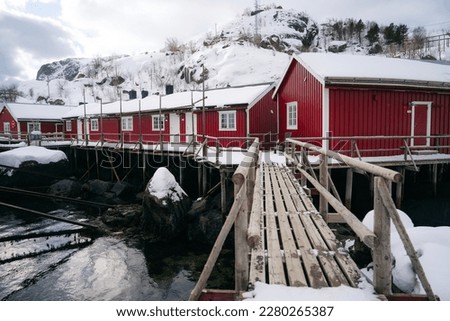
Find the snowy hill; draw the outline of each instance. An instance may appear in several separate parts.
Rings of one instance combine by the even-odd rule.
[[[369,54],[378,43],[369,44],[365,37],[357,37],[355,33],[345,40],[341,40],[337,23],[318,24],[306,14],[295,10],[287,10],[272,5],[255,13],[249,9],[242,15],[226,25],[214,35],[210,33],[189,42],[182,42],[175,39],[168,39],[164,50],[157,52],[147,52],[131,56],[96,57],[91,59],[74,58],[45,64],[39,70],[35,81],[26,81],[17,85],[17,90],[21,93],[16,102],[36,102],[56,104],[77,105],[83,101],[94,102],[100,98],[105,102],[118,101],[121,95],[124,100],[140,97],[142,92],[146,94],[158,93],[177,92],[200,88],[204,77],[206,88],[214,88],[277,81],[287,65],[291,55],[307,51],[322,52],[326,51],[339,52],[350,52],[354,54]]]

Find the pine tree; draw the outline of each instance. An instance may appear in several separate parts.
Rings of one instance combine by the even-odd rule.
[[[361,19],[356,23],[355,27],[355,31],[358,36],[359,43],[362,43],[362,40],[361,35],[366,26],[365,25]]]
[[[371,45],[379,41],[379,35],[380,29],[377,23],[376,22],[372,22],[374,23],[371,23],[368,32],[367,30],[366,38],[369,42]]]

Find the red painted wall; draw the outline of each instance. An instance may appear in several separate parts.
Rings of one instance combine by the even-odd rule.
[[[226,108],[222,109],[216,108],[210,108],[205,111],[206,126],[205,135],[219,138],[222,137],[227,137],[219,140],[219,142],[222,147],[245,147],[245,140],[238,138],[246,137],[247,133],[246,126],[246,112],[244,106],[238,109],[236,107],[232,108]],[[232,110],[236,110],[236,130],[219,130],[219,124],[220,120],[219,117],[219,111],[230,111]],[[202,127],[202,111],[197,111],[197,140],[201,142],[203,132]],[[209,141],[207,145],[214,146],[215,142]]]
[[[15,136],[17,135],[17,131],[20,124],[17,124],[16,122],[5,106],[0,113],[0,132],[3,133],[4,133],[4,123],[6,122],[10,124],[10,133]]]
[[[279,89],[277,94],[278,98],[279,110],[280,141],[283,141],[289,131],[292,137],[322,137],[322,86],[318,80],[302,66],[294,60],[291,64]],[[297,121],[298,125],[297,130],[287,130],[287,103],[298,101],[298,117]]]
[[[263,147],[267,144],[274,142],[278,139],[278,131],[277,120],[278,122],[276,100],[272,99],[274,89],[272,89],[253,106],[249,110],[249,127],[248,131],[250,137],[258,137]]]
[[[413,101],[432,101],[432,111],[431,135],[444,134],[450,134],[450,95],[441,94],[429,91],[374,89],[366,88],[366,89],[330,87],[330,130],[333,136],[411,136],[411,130],[411,108],[408,104]],[[375,151],[365,153],[366,156],[398,154],[402,151],[398,148],[404,144],[402,139],[390,140],[374,139],[357,141],[358,149],[366,149]],[[350,141],[333,142],[334,148],[339,148],[350,149]],[[380,149],[396,149],[392,151],[380,151]]]

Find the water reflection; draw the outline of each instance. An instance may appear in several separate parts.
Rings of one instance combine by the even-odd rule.
[[[7,300],[186,300],[195,284],[191,279],[191,272],[182,264],[171,266],[172,270],[157,276],[155,280],[149,272],[149,266],[153,265],[158,266],[159,262],[149,262],[155,257],[148,253],[152,249],[136,239],[132,241],[121,238],[103,237],[92,240],[85,236],[74,231],[65,223],[56,223],[49,220],[25,217],[9,212],[0,215],[0,239],[4,240],[10,237],[27,234],[34,237],[17,240],[0,242],[0,299]],[[77,213],[60,209],[56,214],[74,219],[81,219]],[[52,232],[70,230],[70,233],[60,235],[46,235]],[[80,239],[85,243],[79,244]],[[43,233],[47,236],[39,236]]]

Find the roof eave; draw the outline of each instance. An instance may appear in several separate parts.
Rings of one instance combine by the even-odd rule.
[[[325,77],[325,86],[336,85],[368,86],[387,87],[395,87],[416,88],[439,89],[450,90],[450,82],[424,81],[415,80],[399,79],[375,78],[362,78],[340,77]]]

